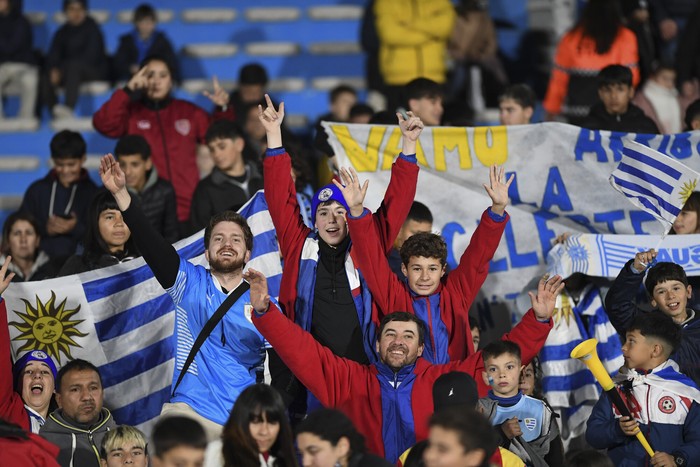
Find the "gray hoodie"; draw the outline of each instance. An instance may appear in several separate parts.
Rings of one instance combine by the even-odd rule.
[[[104,436],[109,431],[117,426],[108,410],[103,408],[98,421],[91,425],[81,424],[65,417],[61,409],[58,409],[49,415],[39,433],[43,438],[59,447],[60,451],[57,460],[61,467],[100,467],[100,459],[99,450]]]

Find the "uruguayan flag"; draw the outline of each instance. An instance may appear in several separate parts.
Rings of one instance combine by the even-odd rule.
[[[612,186],[627,197],[632,203],[651,214],[668,227],[675,220],[688,197],[695,189],[700,175],[674,159],[668,156],[636,142],[624,140],[623,156],[618,166],[613,172],[609,179]]]
[[[147,432],[170,396],[175,352],[174,334],[175,310],[169,295],[163,290],[142,258],[111,267],[66,277],[37,282],[13,283],[4,294],[14,357],[32,349],[39,349],[48,353],[60,366],[75,358],[87,359],[99,367],[105,391],[105,406],[111,410],[117,423],[137,426]],[[239,211],[248,221],[254,236],[254,246],[248,266],[261,271],[267,276],[270,295],[278,297],[282,270],[274,228],[261,190]],[[203,231],[175,244],[179,254],[195,263],[204,263]]]

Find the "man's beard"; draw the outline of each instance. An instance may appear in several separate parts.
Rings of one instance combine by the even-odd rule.
[[[240,258],[235,258],[229,261],[224,261],[217,259],[213,259],[209,262],[211,271],[214,272],[224,274],[229,274],[237,271],[242,269],[245,265],[245,261]]]

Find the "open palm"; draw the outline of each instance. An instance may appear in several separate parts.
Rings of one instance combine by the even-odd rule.
[[[118,163],[110,153],[101,158],[100,162],[99,173],[104,186],[113,194],[118,192],[125,188],[126,184],[125,175]]]

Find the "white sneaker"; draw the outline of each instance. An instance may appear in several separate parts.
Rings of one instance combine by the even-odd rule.
[[[73,109],[63,104],[58,104],[53,107],[52,111],[55,119],[65,119],[74,118],[74,114]]]

